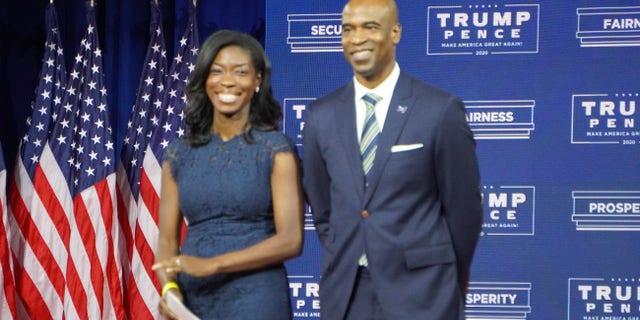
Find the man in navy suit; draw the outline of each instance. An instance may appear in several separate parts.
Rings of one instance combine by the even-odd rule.
[[[467,289],[471,264],[482,224],[482,212],[479,175],[474,139],[465,118],[465,108],[461,100],[449,93],[420,81],[401,70],[396,61],[395,48],[401,37],[397,6],[393,0],[350,0],[342,11],[342,42],[345,58],[353,68],[354,80],[312,103],[306,116],[303,143],[304,186],[323,251],[320,290],[322,319],[464,319],[464,295]]]

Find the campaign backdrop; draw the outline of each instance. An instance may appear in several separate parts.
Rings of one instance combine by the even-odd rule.
[[[481,173],[484,213],[484,222],[473,265],[466,310],[467,319],[640,319],[640,4],[636,1],[450,1],[398,0],[403,37],[397,48],[397,59],[401,69],[424,81],[458,95],[466,104],[468,121],[476,139]],[[352,80],[352,71],[343,58],[340,42],[342,1],[287,1],[267,0],[266,49],[272,62],[274,91],[285,111],[283,130],[301,147],[306,109],[313,100]],[[306,239],[303,256],[287,263],[295,319],[318,318],[321,312],[321,300],[318,294],[321,249],[310,217],[307,213],[305,221]]]

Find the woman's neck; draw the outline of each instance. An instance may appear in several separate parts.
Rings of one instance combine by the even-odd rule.
[[[232,138],[242,133],[247,130],[247,119],[237,119],[229,118],[222,116],[218,115],[214,119],[211,130],[214,134],[218,135],[223,141],[227,141]]]

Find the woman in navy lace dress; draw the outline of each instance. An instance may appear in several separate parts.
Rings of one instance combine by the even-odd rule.
[[[295,144],[277,129],[281,111],[279,103],[273,98],[270,83],[270,65],[261,45],[249,35],[224,29],[213,34],[201,46],[193,76],[186,89],[188,104],[185,109],[186,135],[170,144],[165,151],[162,167],[162,185],[159,214],[159,239],[154,267],[163,288],[163,298],[168,291],[176,293],[188,308],[202,319],[291,319],[288,281],[283,262],[300,254],[303,240],[303,198],[301,189],[299,163]],[[183,218],[189,223],[184,241],[180,247],[180,225]],[[174,317],[162,298],[159,311],[170,318]]]

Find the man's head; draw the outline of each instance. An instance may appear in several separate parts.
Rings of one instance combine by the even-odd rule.
[[[350,0],[345,6],[342,13],[342,45],[346,59],[352,67],[355,75],[359,82],[368,87],[373,88],[385,79],[392,72],[395,62],[395,47],[401,37],[401,26],[398,20],[398,12],[396,4],[393,0]]]

